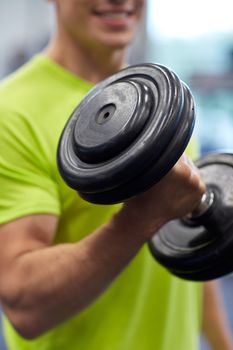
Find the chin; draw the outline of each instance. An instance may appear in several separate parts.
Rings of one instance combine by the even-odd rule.
[[[123,50],[128,48],[129,44],[127,41],[127,43],[123,42],[113,42],[105,44],[105,46],[111,49],[116,50]]]
[[[114,49],[125,49],[129,46],[133,39],[133,35],[115,36],[109,36],[107,39],[106,37],[99,41],[107,47]]]

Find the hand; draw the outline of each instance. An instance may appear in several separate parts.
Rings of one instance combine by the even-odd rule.
[[[148,191],[134,198],[127,201],[124,206],[124,210],[128,211],[128,215],[133,221],[134,225],[139,225],[144,228],[146,233],[149,237],[154,234],[158,227],[173,219],[186,215],[195,209],[198,205],[205,190],[205,186],[198,174],[198,170],[190,159],[184,154],[166,176]]]

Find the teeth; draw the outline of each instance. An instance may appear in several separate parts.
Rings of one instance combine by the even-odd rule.
[[[105,13],[101,14],[101,16],[110,18],[115,19],[120,19],[128,17],[129,14],[125,12],[119,13],[107,12],[109,13]]]

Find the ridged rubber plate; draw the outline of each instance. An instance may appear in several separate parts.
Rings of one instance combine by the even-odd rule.
[[[202,157],[196,164],[200,169],[201,176],[208,188],[213,191],[216,200],[214,201],[213,208],[215,219],[212,223],[208,218],[203,219],[201,224],[188,225],[182,220],[175,220],[168,223],[154,236],[149,244],[150,249],[155,258],[164,266],[174,274],[185,279],[196,280],[208,280],[216,278],[229,273],[233,271],[233,261],[232,257],[233,247],[233,157],[232,153],[214,153]]]
[[[99,204],[110,204],[124,201],[148,189],[162,178],[176,162],[185,149],[193,131],[195,116],[194,103],[193,98],[187,86],[169,69],[160,65],[147,64],[145,65],[131,66],[110,77],[94,87],[75,110],[64,129],[59,142],[57,157],[58,167],[63,178],[69,186],[76,190],[87,201]]]

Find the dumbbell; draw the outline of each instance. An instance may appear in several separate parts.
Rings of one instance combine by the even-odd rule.
[[[206,185],[207,189],[197,209],[187,217],[171,221],[164,226],[158,233],[154,235],[149,243],[150,250],[155,258],[172,273],[182,278],[197,281],[204,281],[217,278],[232,272],[233,270],[233,258],[232,260],[233,249],[233,154],[229,153],[211,153],[200,158],[195,164],[199,168],[200,174]]]
[[[149,189],[171,170],[184,151],[191,137],[195,122],[195,106],[193,97],[188,87],[175,73],[165,66],[153,64],[145,64],[128,67],[113,75],[96,85],[86,96],[71,115],[60,137],[57,154],[58,169],[65,182],[84,199],[94,204],[112,204],[125,201]],[[230,185],[232,174],[233,158],[230,153],[209,155],[196,162],[207,188],[197,209],[187,217],[172,221],[163,227],[149,242],[149,248],[154,257],[172,273],[184,279],[199,280],[213,279],[233,271],[230,255],[233,247],[231,236],[233,212]]]

